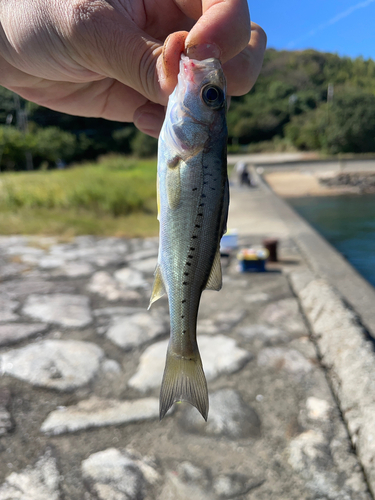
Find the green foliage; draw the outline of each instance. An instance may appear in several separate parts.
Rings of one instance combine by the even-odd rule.
[[[140,158],[145,158],[155,156],[157,153],[158,140],[154,138],[147,135],[139,131],[137,131],[134,137],[131,142],[131,146],[133,154]]]
[[[332,103],[321,104],[318,109],[308,113],[294,117],[290,123],[285,126],[285,136],[300,149],[311,150],[322,150],[332,154],[352,152],[356,153],[367,152],[375,152],[375,95],[361,91],[352,91],[338,94]]]
[[[53,170],[46,172],[38,172],[7,174],[3,176],[0,189],[0,210],[17,210],[21,208],[36,209],[43,208],[65,210],[86,210],[99,215],[109,215],[115,217],[141,211],[146,212],[154,211],[156,204],[156,162],[129,163],[127,157],[112,156],[102,158],[99,164],[88,164],[64,170]]]

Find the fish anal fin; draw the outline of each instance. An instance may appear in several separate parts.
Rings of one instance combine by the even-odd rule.
[[[160,420],[163,418],[171,406],[176,402],[185,401],[196,407],[201,414],[203,418],[207,421],[209,403],[207,385],[199,352],[189,358],[176,355],[168,348],[165,368],[161,387],[160,398]]]
[[[168,167],[166,175],[166,186],[168,202],[169,207],[173,210],[176,209],[180,202],[181,196],[181,189],[180,166],[181,158],[175,157],[168,163]]]
[[[155,271],[155,275],[153,288],[148,309],[151,307],[152,303],[156,301],[165,295],[166,291],[161,272],[159,265],[158,265]]]
[[[220,250],[218,246],[215,256],[209,277],[207,283],[205,287],[206,290],[214,290],[219,291],[222,287],[222,272],[220,256]]]

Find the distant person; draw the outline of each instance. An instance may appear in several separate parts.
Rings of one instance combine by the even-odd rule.
[[[242,161],[238,161],[235,167],[238,178],[239,185],[242,186],[246,186],[251,187],[250,175],[248,169],[248,167],[246,163]]]
[[[1,36],[0,41],[0,84],[27,99],[55,110],[80,116],[97,117],[126,122],[133,122],[142,131],[154,137],[158,136],[164,117],[164,107],[177,81],[178,67],[181,52],[198,59],[217,56],[224,65],[228,86],[228,95],[241,95],[247,93],[254,84],[260,71],[266,44],[266,36],[258,25],[250,22],[247,0],[169,0],[157,1],[107,0],[1,0],[0,7]]]

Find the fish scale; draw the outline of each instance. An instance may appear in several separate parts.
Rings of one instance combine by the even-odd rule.
[[[165,119],[159,140],[158,167],[158,216],[160,224],[159,253],[150,305],[167,292],[169,303],[171,332],[160,396],[160,417],[162,418],[175,401],[187,401],[196,407],[206,420],[208,411],[208,392],[196,337],[197,316],[201,294],[204,289],[220,290],[222,281],[219,248],[220,240],[226,226],[229,198],[226,159],[226,143],[227,139],[225,89],[225,80],[219,60],[195,61],[182,56],[177,87],[170,97]]]

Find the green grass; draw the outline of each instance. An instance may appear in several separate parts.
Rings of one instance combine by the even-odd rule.
[[[140,161],[117,155],[102,157],[97,163],[89,163],[62,170],[10,173],[0,175],[0,234],[34,234],[57,235],[64,237],[85,234],[127,236],[138,236],[155,235],[158,231],[158,224],[156,218],[156,160]]]

